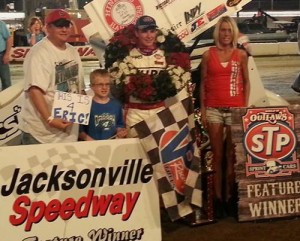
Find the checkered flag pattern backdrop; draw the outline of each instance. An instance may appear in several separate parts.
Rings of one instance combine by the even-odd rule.
[[[179,219],[193,212],[192,204],[201,207],[202,205],[202,196],[200,170],[200,161],[199,152],[196,144],[195,135],[195,124],[194,109],[191,97],[188,97],[168,107],[147,119],[135,125],[134,127],[144,148],[148,154],[150,160],[153,166],[154,172],[158,182],[159,192],[165,207],[172,221]],[[181,150],[186,151],[184,154]]]

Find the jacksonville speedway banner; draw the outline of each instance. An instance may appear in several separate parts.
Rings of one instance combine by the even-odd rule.
[[[153,176],[153,169],[138,139],[123,139],[118,140],[83,142],[61,144],[47,144],[23,146],[0,147],[0,231],[2,237],[11,241],[56,241],[60,240],[85,241],[126,241],[143,240],[148,241],[161,240],[160,220],[157,189]]]
[[[246,221],[300,216],[300,165],[299,158],[300,110],[299,105],[291,105],[287,107],[243,108],[238,108],[234,110],[233,116],[232,137],[235,144],[236,160],[235,170],[239,196],[238,215],[239,221]]]

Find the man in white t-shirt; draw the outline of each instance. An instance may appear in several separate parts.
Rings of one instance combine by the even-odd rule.
[[[22,140],[22,144],[58,143],[63,142],[72,142],[77,141],[78,135],[78,125],[51,116],[51,113],[54,96],[56,90],[75,93],[81,93],[84,88],[84,79],[82,65],[80,57],[77,51],[74,47],[67,43],[67,40],[71,34],[72,26],[70,15],[65,11],[57,8],[48,14],[45,21],[47,36],[31,48],[24,61],[25,93],[25,98],[22,113],[22,131],[23,129]]]

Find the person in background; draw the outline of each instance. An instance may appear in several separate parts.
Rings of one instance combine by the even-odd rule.
[[[27,35],[27,40],[29,45],[32,46],[41,40],[45,35],[45,34],[43,31],[43,25],[41,21],[38,17],[32,17],[29,22],[28,29],[29,33]]]
[[[297,33],[298,47],[299,55],[300,53],[300,22],[298,25]]]
[[[155,19],[149,16],[145,15],[139,18],[136,23],[135,28],[135,33],[138,40],[137,46],[130,51],[129,56],[133,65],[140,71],[144,73],[157,72],[161,71],[167,67],[166,59],[163,51],[158,48],[156,44],[157,28]],[[128,129],[137,123],[147,118],[156,113],[164,108],[164,102],[143,102],[139,100],[132,96],[129,97],[129,102],[126,106],[127,113],[126,116],[126,125]],[[129,133],[129,137],[135,137],[136,135],[132,129]]]
[[[103,69],[96,69],[90,73],[90,85],[94,93],[92,105],[90,113],[89,125],[81,125],[80,130],[79,139],[84,141],[101,140],[116,138],[123,138],[127,136],[127,131],[124,125],[123,116],[123,111],[121,103],[117,100],[110,97],[110,90],[111,84],[110,75],[107,70]]]
[[[32,47],[25,59],[23,64],[25,85],[24,87],[25,97],[22,113],[22,144],[29,144],[72,142],[78,141],[79,125],[68,122],[62,119],[52,117],[51,114],[55,91],[69,92],[71,89],[73,93],[84,93],[84,78],[82,65],[80,57],[76,49],[67,42],[72,30],[71,17],[67,12],[61,9],[55,9],[46,16],[45,24],[46,24],[47,37],[43,38],[40,42]],[[70,83],[72,83],[73,88],[70,88]]]
[[[297,92],[300,93],[300,73],[298,73],[296,77],[291,86],[292,89]],[[300,24],[299,22],[297,32],[298,48],[298,52],[300,55]]]
[[[245,50],[250,57],[251,54],[251,50],[250,41],[248,36],[240,32],[238,36],[238,47]]]
[[[216,46],[211,48],[204,53],[201,65],[201,114],[203,126],[208,132],[213,155],[214,185],[214,198],[215,214],[216,218],[221,218],[226,215],[226,211],[229,212],[235,211],[231,208],[237,203],[234,199],[235,176],[234,173],[234,148],[231,139],[231,108],[236,107],[246,107],[248,103],[250,87],[248,70],[247,66],[248,62],[248,57],[246,52],[237,48],[237,44],[239,31],[234,20],[228,16],[221,17],[216,26],[213,34]],[[226,168],[223,169],[225,160],[223,156],[226,156]],[[226,137],[226,146],[223,144]]]
[[[10,57],[10,52],[13,44],[13,40],[9,31],[6,25],[6,23],[0,20],[0,75],[2,87],[2,91],[10,86],[11,86],[11,79],[9,63]]]

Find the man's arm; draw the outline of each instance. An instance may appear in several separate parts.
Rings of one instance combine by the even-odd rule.
[[[7,40],[6,41],[6,48],[5,53],[3,57],[3,62],[4,64],[8,64],[10,59],[10,54],[13,43],[13,39],[12,36],[9,36]]]
[[[40,114],[42,118],[45,122],[49,124],[49,126],[62,130],[64,130],[69,126],[73,124],[71,122],[67,122],[61,119],[53,118],[52,119],[51,114],[45,99],[43,90],[35,86],[31,86],[28,91],[29,97],[31,100],[34,106]]]
[[[40,114],[43,120],[44,119],[46,122],[49,117],[50,117],[51,113],[50,113],[46,102],[44,96],[44,92],[39,88],[35,86],[33,86],[29,88],[28,93],[31,100],[33,104],[37,110]]]

